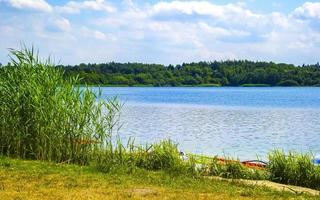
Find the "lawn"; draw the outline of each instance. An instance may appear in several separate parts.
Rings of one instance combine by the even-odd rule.
[[[158,172],[136,169],[129,172],[127,169],[118,169],[108,173],[103,173],[99,172],[93,167],[88,166],[84,167],[76,165],[60,164],[56,164],[48,162],[16,160],[5,158],[0,158],[0,200],[13,199],[43,199],[47,200],[52,199],[56,200],[61,199],[147,199],[319,199],[319,197],[276,191],[265,187],[257,186],[250,186],[238,183],[220,180],[213,180],[205,178],[171,175],[166,172]]]

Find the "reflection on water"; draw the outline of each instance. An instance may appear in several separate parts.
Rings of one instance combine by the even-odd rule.
[[[254,159],[257,155],[264,160],[268,151],[277,148],[298,151],[320,153],[320,142],[320,88],[214,88],[103,88],[103,95],[108,96],[119,95],[120,99],[125,101],[122,117],[123,126],[119,133],[124,140],[132,137],[140,144],[150,143],[169,138],[178,143],[181,151],[211,155],[227,155],[244,159]]]

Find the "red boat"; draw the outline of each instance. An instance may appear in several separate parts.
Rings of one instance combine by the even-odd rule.
[[[224,159],[225,158],[217,158],[218,161],[222,163],[238,162],[239,163],[246,167],[252,168],[254,169],[258,169],[262,170],[266,168],[267,167],[267,163],[263,161],[257,160],[240,161]]]

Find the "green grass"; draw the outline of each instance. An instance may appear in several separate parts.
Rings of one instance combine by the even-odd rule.
[[[50,162],[30,161],[17,160],[5,158],[0,158],[0,199],[6,200],[13,199],[116,199],[316,199],[318,198],[306,195],[275,191],[264,187],[254,187],[245,185],[240,183],[206,179],[207,178],[173,175],[163,171],[154,172],[141,169],[129,173],[118,169],[108,173],[99,172],[96,168],[89,166],[83,166],[62,164],[58,164]]]

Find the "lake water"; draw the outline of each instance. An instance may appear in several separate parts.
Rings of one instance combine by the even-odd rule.
[[[118,88],[104,87],[102,91],[103,97],[118,96],[124,104],[121,117],[123,125],[119,132],[120,137],[125,140],[132,136],[136,142],[142,144],[155,142],[169,138],[179,144],[180,151],[209,155],[214,155],[238,157],[242,160],[260,158],[265,159],[268,152],[274,149],[293,150],[300,152],[309,152],[320,153],[320,88],[235,88],[229,87],[207,88]]]

